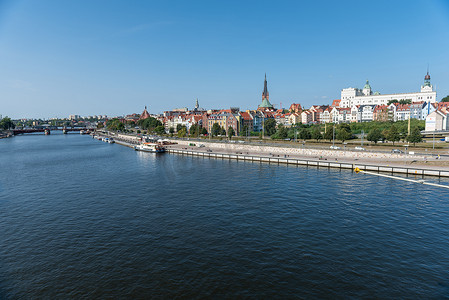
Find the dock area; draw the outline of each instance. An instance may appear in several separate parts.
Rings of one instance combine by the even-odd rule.
[[[390,166],[375,164],[352,163],[333,161],[328,161],[309,159],[304,159],[281,157],[265,156],[251,155],[242,153],[238,154],[222,153],[192,150],[179,149],[173,148],[168,148],[167,152],[175,154],[191,156],[197,156],[209,158],[220,159],[238,160],[245,161],[264,163],[284,164],[289,165],[298,165],[310,167],[348,169],[354,171],[355,168],[365,171],[370,171],[390,173],[392,174],[397,173],[409,175],[430,176],[445,177],[449,177],[449,170],[421,168],[402,166]]]
[[[449,159],[432,160],[424,156],[391,154],[367,152],[335,151],[292,148],[262,146],[258,146],[247,144],[227,144],[204,141],[192,143],[191,141],[183,140],[169,140],[175,144],[165,146],[168,153],[181,155],[194,156],[217,159],[224,159],[262,163],[269,163],[322,168],[328,168],[345,169],[354,171],[355,168],[365,171],[383,172],[382,173],[424,176],[449,177]],[[123,134],[112,136],[117,144],[132,148],[141,142],[137,137]]]

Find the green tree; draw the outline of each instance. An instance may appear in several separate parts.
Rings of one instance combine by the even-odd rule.
[[[342,124],[341,123],[337,131],[336,136],[337,139],[342,141],[343,142],[347,140],[352,138],[352,134],[351,129],[349,125],[345,123]]]
[[[155,118],[151,117],[147,118],[142,120],[140,120],[136,123],[140,126],[139,127],[145,130],[147,130],[151,132],[155,130],[156,127],[163,125],[160,121]]]
[[[240,136],[248,136],[249,134],[249,130],[247,125],[243,125],[241,128],[240,132]]]
[[[126,124],[132,127],[135,127],[136,126],[136,122],[133,120],[130,120],[126,121]]]
[[[410,135],[407,136],[407,141],[413,143],[414,147],[416,143],[418,143],[422,142],[422,136],[420,131],[418,127],[414,127],[411,131]]]
[[[401,99],[399,102],[399,104],[403,104],[401,105],[407,104],[411,104],[411,99]]]
[[[376,145],[378,141],[383,139],[383,136],[381,130],[378,128],[374,128],[368,133],[367,138],[367,140],[370,141],[374,142]]]
[[[284,139],[288,137],[288,131],[286,127],[281,124],[279,124],[278,128],[275,134],[272,135],[272,138],[280,139]]]
[[[172,127],[169,128],[169,133],[172,134],[175,132],[175,129]]]
[[[194,125],[192,125],[189,130],[190,136],[196,136],[198,133],[198,125],[196,124]]]
[[[264,127],[265,135],[271,136],[271,135],[275,134],[276,130],[276,121],[274,119],[270,118],[264,121]]]
[[[391,105],[393,103],[398,103],[398,100],[396,99],[391,99],[393,100],[389,100],[387,103],[387,106]]]
[[[229,126],[227,134],[229,139],[232,139],[232,136],[236,135],[235,134],[235,132],[232,126]]]
[[[299,138],[305,140],[310,139],[311,137],[310,131],[306,128],[302,128],[299,132]]]
[[[108,130],[115,131],[122,131],[125,129],[125,125],[118,119],[116,118],[112,118],[114,119],[111,119],[106,122],[106,126]]]
[[[163,125],[160,125],[155,128],[155,132],[160,135],[164,134],[165,133],[165,129]]]
[[[311,136],[314,140],[315,138],[317,142],[324,137],[322,136],[320,128],[317,126],[313,129],[312,134],[312,136]]]
[[[327,129],[324,135],[324,138],[330,141],[332,141],[334,137],[334,127],[329,124],[328,123]]]
[[[177,136],[180,137],[186,137],[187,133],[186,127],[181,128],[177,133]]]
[[[441,99],[441,102],[449,102],[449,95]]]
[[[0,128],[6,130],[10,129],[14,129],[15,127],[13,122],[12,121],[9,117],[4,117],[0,122]]]
[[[178,132],[184,128],[186,128],[186,126],[181,124],[177,124],[176,131],[177,132]]]
[[[396,126],[393,124],[387,132],[386,137],[387,140],[393,142],[393,146],[394,144],[394,143],[400,140],[400,134]]]
[[[341,140],[343,142],[347,140],[352,138],[352,133],[346,129],[339,129],[338,131],[337,129],[336,139]]]
[[[208,133],[206,128],[202,127],[200,131],[201,132],[199,133],[204,135]]]
[[[221,128],[219,124],[218,123],[214,123],[212,127],[211,132],[212,136],[218,136],[221,132]]]

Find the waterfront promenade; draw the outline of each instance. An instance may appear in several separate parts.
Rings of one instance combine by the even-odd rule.
[[[233,143],[227,143],[202,140],[191,140],[169,139],[170,143],[177,143],[170,145],[166,145],[167,151],[171,153],[183,154],[214,158],[223,158],[274,163],[281,163],[334,168],[352,169],[356,166],[363,170],[369,170],[393,173],[411,174],[418,175],[430,175],[444,177],[449,176],[449,157],[441,156],[402,154],[397,154],[381,152],[352,151],[348,150],[313,149],[298,147],[292,147],[265,145],[257,145],[237,142]],[[138,143],[135,136],[122,136],[114,136],[116,143],[131,147]]]
[[[353,169],[357,167],[364,170],[412,175],[427,175],[443,177],[449,177],[449,167],[443,164],[448,163],[448,158],[439,159],[442,165],[433,165],[434,161],[429,161],[430,157],[398,154],[367,152],[342,151],[310,149],[290,148],[281,147],[259,146],[240,144],[229,144],[204,142],[194,143],[182,140],[176,140],[177,144],[167,146],[168,152],[181,154],[192,155],[215,158],[243,160],[259,162],[278,163],[346,169]],[[205,145],[199,148],[198,145]]]
[[[235,154],[238,153],[252,155],[278,157],[301,159],[311,159],[349,163],[359,163],[402,166],[412,166],[410,165],[435,169],[449,170],[449,157],[441,156],[442,157],[428,155],[398,154],[379,152],[355,151],[348,150],[314,149],[298,147],[269,146],[240,143],[224,143],[204,141],[170,140],[178,144],[169,146],[169,148],[178,149],[187,149],[199,151],[209,151],[221,153]],[[188,146],[193,143],[196,146]],[[205,147],[197,147],[202,144]]]

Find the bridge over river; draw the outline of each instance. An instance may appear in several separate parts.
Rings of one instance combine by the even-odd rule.
[[[93,128],[79,127],[68,128],[64,127],[50,127],[46,128],[40,127],[33,127],[35,128],[30,128],[16,129],[12,130],[13,135],[32,133],[39,133],[41,132],[45,134],[49,134],[54,130],[62,130],[64,134],[65,133],[72,132],[79,132],[84,131],[85,133],[89,133],[95,130]]]

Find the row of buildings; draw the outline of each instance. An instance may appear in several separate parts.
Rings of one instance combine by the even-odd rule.
[[[161,115],[155,115],[164,125],[166,132],[173,128],[175,132],[179,125],[185,126],[189,132],[192,126],[200,126],[211,132],[212,127],[217,124],[226,130],[231,126],[236,134],[247,132],[259,132],[263,130],[263,123],[269,119],[274,119],[277,125],[281,124],[288,127],[299,123],[306,124],[337,123],[343,123],[377,121],[399,121],[411,118],[425,120],[430,115],[436,112],[447,115],[449,103],[443,102],[437,103],[437,95],[430,82],[430,76],[428,71],[424,78],[424,82],[419,92],[413,93],[390,94],[382,95],[378,92],[373,92],[368,80],[363,89],[353,88],[341,89],[341,99],[334,100],[331,105],[313,105],[307,110],[297,103],[293,103],[288,110],[277,109],[270,103],[266,75],[262,95],[262,100],[257,109],[242,111],[237,108],[214,110],[206,110],[200,107],[197,99],[194,109],[181,108],[165,112]],[[136,120],[149,116],[146,108],[141,115],[131,115],[126,117]]]

